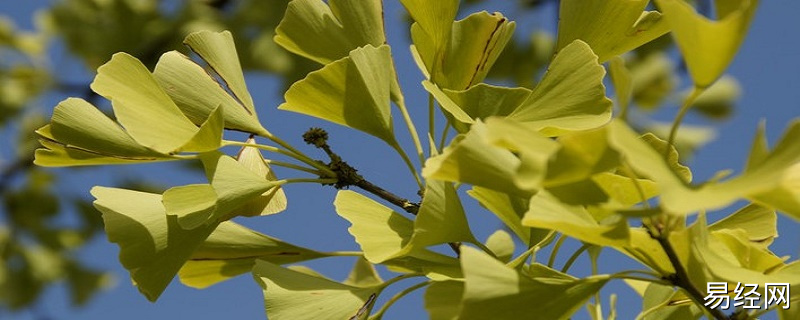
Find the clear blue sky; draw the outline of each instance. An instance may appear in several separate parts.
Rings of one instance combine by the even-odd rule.
[[[722,169],[738,170],[743,166],[753,133],[760,119],[767,119],[769,141],[774,142],[791,119],[800,116],[800,44],[795,33],[800,32],[800,2],[791,0],[763,1],[741,51],[728,71],[742,83],[745,92],[731,120],[718,125],[719,138],[699,152],[691,164],[698,176],[707,177]],[[93,266],[112,271],[117,284],[99,295],[83,309],[71,309],[65,296],[66,288],[61,286],[48,290],[35,311],[14,315],[18,319],[36,319],[39,315],[53,319],[256,319],[264,317],[262,295],[259,287],[246,275],[201,291],[185,287],[176,281],[166,291],[157,303],[150,303],[131,286],[127,273],[117,261],[118,248],[101,236],[80,252],[81,256]],[[380,141],[358,132],[346,130],[307,117],[275,110],[282,100],[278,83],[272,78],[254,74],[248,76],[248,83],[266,127],[298,146],[303,145],[300,136],[309,126],[320,126],[330,131],[330,144],[367,178],[406,197],[414,196],[413,182],[398,157]],[[322,250],[357,250],[356,246],[346,230],[349,224],[336,216],[331,204],[335,193],[334,189],[315,186],[289,186],[286,191],[289,198],[289,211],[267,218],[236,220],[265,233],[298,244]],[[418,84],[422,77],[410,57],[401,8],[397,0],[387,0],[386,18],[390,41],[401,78],[401,83],[413,114],[422,128],[426,97]],[[200,181],[201,177],[173,166],[146,165],[134,167],[115,167],[79,173],[65,173],[60,187],[70,193],[87,196],[90,186],[113,184],[112,173],[132,176],[142,174],[168,185],[177,185]],[[520,16],[507,1],[491,1],[483,6],[492,11],[501,11],[514,20],[524,19],[516,31],[526,33],[525,28],[542,27],[553,29],[553,19],[547,15]],[[780,237],[773,249],[780,255],[799,256],[800,224],[781,217],[779,224]],[[30,28],[31,13],[53,1],[0,1],[0,14],[12,17],[19,26]],[[405,297],[386,315],[386,319],[427,319],[420,294]],[[473,212],[476,235],[482,240],[501,225],[466,196],[464,205]],[[345,258],[337,258],[308,264],[325,274],[337,279],[344,278],[353,260]],[[632,318],[639,309],[639,301],[631,299],[633,292],[617,282],[608,287],[622,296],[619,305],[622,320]],[[90,75],[75,67],[58,67],[63,76],[88,82]],[[47,113],[64,96],[49,95],[40,102]],[[606,249],[600,259],[615,262],[620,255]],[[397,132],[408,143],[402,124],[396,124]],[[609,270],[625,268],[606,263],[604,269]],[[689,117],[689,123],[705,123],[700,119]],[[583,310],[574,318],[581,319],[588,317]]]

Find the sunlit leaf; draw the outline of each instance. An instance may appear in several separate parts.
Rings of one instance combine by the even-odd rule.
[[[418,248],[423,248],[433,245],[454,242],[476,242],[468,224],[464,210],[457,192],[451,183],[428,179],[422,203],[414,223],[414,234],[409,243]]]
[[[234,210],[233,214],[245,216],[268,215],[278,213],[286,209],[287,205],[287,199],[285,193],[281,187],[275,187],[264,193],[256,199],[241,206]],[[237,161],[243,166],[253,172],[258,176],[261,176],[270,181],[276,181],[277,177],[265,160],[260,150],[254,147],[244,147],[238,152]],[[251,144],[255,143],[255,139],[250,138],[246,142]]]
[[[718,11],[719,20],[711,20],[698,13],[690,4],[681,0],[655,0],[664,14],[664,18],[669,26],[686,62],[689,72],[697,87],[706,88],[719,78],[733,59],[746,35],[758,4],[758,0],[730,0]],[[715,3],[724,3],[719,1]]]
[[[98,69],[98,75],[92,83],[91,88],[100,95],[112,101],[113,110],[118,121],[136,141],[144,146],[161,153],[167,154],[178,150],[194,137],[198,129],[181,111],[158,84],[149,71],[139,60],[125,53],[116,53],[111,60]]]
[[[434,38],[433,34],[427,32],[423,24],[417,23],[412,26],[411,34],[414,45],[412,48],[424,64],[426,74],[430,75],[430,80],[443,88],[459,90],[464,90],[482,81],[485,77],[511,37],[515,28],[515,22],[510,22],[500,13],[490,14],[484,11],[472,14],[462,20],[457,21],[446,28],[451,28],[448,38],[441,42]]]
[[[201,155],[207,178],[217,195],[217,215],[222,218],[230,214],[235,209],[251,201],[271,189],[278,186],[277,182],[267,180],[263,175],[259,175],[250,170],[231,157],[218,152],[212,152]]]
[[[401,2],[417,25],[420,30],[427,36],[426,38],[431,42],[429,46],[439,55],[443,54],[444,49],[449,40],[452,28],[452,24],[455,19],[459,6],[459,0],[453,0],[432,1],[420,0],[401,0]]]
[[[220,224],[214,231],[194,252],[178,274],[182,283],[188,286],[196,288],[204,288],[244,273],[250,272],[254,265],[256,258],[278,264],[292,263],[324,257],[326,254],[296,246],[262,234],[232,222],[227,221]]]
[[[708,226],[709,231],[714,231],[726,229],[734,230],[739,229],[745,231],[748,236],[749,240],[755,243],[761,243],[765,249],[771,243],[773,239],[778,236],[777,223],[777,216],[775,211],[756,204],[751,204]]]
[[[216,222],[215,212],[217,212],[216,207],[217,194],[209,184],[194,184],[184,186],[174,187],[164,192],[162,200],[167,214],[176,216],[179,225],[183,228],[188,230],[196,228],[205,224]]]
[[[475,249],[466,246],[462,251],[462,266],[465,276],[465,286],[463,300],[463,305],[459,319],[511,319],[528,318],[559,319],[567,317],[575,312],[609,280],[609,276],[591,276],[581,279],[545,278],[541,277],[531,278]],[[560,293],[557,297],[552,296],[554,292]]]
[[[463,282],[457,281],[442,281],[435,282],[428,287],[424,295],[425,303],[425,307],[428,313],[430,320],[448,320],[457,319],[461,309],[461,297],[463,296],[464,288]]]
[[[375,266],[362,257],[359,257],[353,267],[347,279],[342,283],[344,284],[359,287],[367,287],[380,285],[383,281],[375,268]]]
[[[392,61],[388,46],[383,45],[379,47],[367,46],[354,50],[346,57],[331,63],[319,70],[312,72],[304,79],[292,85],[285,95],[286,102],[278,107],[282,110],[287,110],[308,115],[360,130],[382,139],[391,145],[395,145],[390,109],[390,87],[394,75],[391,69]]]
[[[257,282],[261,285],[264,295],[267,316],[271,319],[279,320],[284,319],[298,320],[307,319],[349,319],[357,314],[368,301],[371,295],[380,293],[381,287],[355,287],[304,273],[284,268],[262,260],[257,260],[253,272]],[[369,304],[367,311],[372,308]]]
[[[464,91],[460,91],[445,89],[439,89],[428,82],[424,82],[425,89],[432,93],[442,107],[458,121],[453,121],[453,126],[461,133],[468,131],[469,125],[475,120],[480,119],[485,121],[488,117],[495,116],[507,116],[525,101],[530,94],[530,90],[523,88],[511,88],[494,86],[481,83],[471,87]],[[461,111],[469,117],[464,117],[460,111]]]
[[[509,233],[503,230],[497,230],[489,236],[485,243],[486,247],[490,249],[500,261],[507,263],[510,261],[513,256],[515,248],[514,242]]]
[[[421,266],[434,268],[438,264],[446,266],[452,262],[452,258],[429,251],[423,248],[415,248],[409,246],[415,231],[415,226],[413,221],[370,199],[358,193],[346,190],[339,191],[334,202],[337,214],[349,221],[351,226],[348,230],[360,246],[366,259],[372,263],[381,263],[392,259],[409,257],[416,261],[395,261],[400,266],[408,262],[415,265],[405,265],[411,269]],[[428,262],[421,265],[417,262]]]
[[[614,148],[622,153],[633,168],[642,175],[650,178],[658,184],[661,191],[661,205],[669,212],[677,214],[685,214],[704,209],[709,210],[717,209],[730,203],[739,198],[754,197],[761,193],[771,190],[779,186],[800,159],[800,144],[790,142],[800,140],[800,123],[793,123],[773,151],[763,159],[760,163],[741,175],[722,182],[713,182],[698,186],[689,186],[664,162],[662,154],[643,141],[627,126],[618,122],[613,122],[610,126],[609,142]]]
[[[319,0],[294,0],[289,3],[284,17],[276,29],[276,35],[274,41],[286,49],[322,64],[327,64],[347,56],[351,50],[367,45],[380,46],[386,42],[383,23],[383,5],[381,0],[332,0],[327,3]]]
[[[200,66],[188,57],[175,51],[171,51],[162,55],[155,68],[153,74],[158,83],[187,117],[196,124],[201,124],[207,119],[214,109],[221,105],[225,125],[226,128],[261,134],[265,132],[254,113],[252,113],[238,100]]]
[[[524,213],[528,211],[528,198],[525,198],[509,195],[505,193],[494,191],[490,189],[479,187],[474,187],[466,193],[476,199],[481,205],[494,214],[516,235],[526,244],[530,244],[531,232],[530,228],[523,226],[521,222]]]
[[[630,240],[627,221],[618,217],[613,221],[600,224],[584,207],[564,204],[545,191],[541,191],[532,197],[529,206],[529,210],[522,219],[522,224],[526,226],[554,230],[589,243],[607,246],[627,246]]]
[[[631,74],[625,65],[625,60],[618,56],[613,58],[609,61],[608,70],[615,92],[615,97],[620,111],[628,109],[633,93],[633,79]]]
[[[567,0],[560,1],[557,50],[561,50],[575,40],[580,39],[587,43],[598,56],[601,63],[638,47],[653,40],[669,31],[669,26],[658,11],[644,11],[650,0],[613,1],[599,0]]]
[[[247,89],[241,67],[239,61],[232,35],[229,31],[218,32],[200,31],[191,34],[187,36],[184,42],[191,50],[197,54],[219,75],[225,86],[239,103],[244,108],[255,117],[256,113],[253,101]]]
[[[200,125],[199,129],[192,139],[187,142],[187,144],[183,146],[181,151],[194,152],[206,152],[216,150],[221,146],[223,134],[224,120],[223,111],[222,107],[216,107],[205,121]]]
[[[597,62],[597,57],[586,43],[576,40],[562,49],[555,57],[548,68],[547,72],[541,81],[522,105],[508,116],[512,119],[529,124],[548,135],[557,135],[566,131],[596,128],[608,122],[611,116],[612,102],[605,95],[605,88],[602,82],[605,75],[605,69]]]
[[[109,240],[120,245],[120,262],[130,272],[132,280],[142,294],[152,301],[156,300],[166,288],[181,267],[190,257],[195,250],[211,233],[217,224],[208,224],[187,231],[180,227],[175,216],[168,216],[164,208],[161,195],[114,188],[94,187],[91,194],[96,198],[94,205],[102,214]]]

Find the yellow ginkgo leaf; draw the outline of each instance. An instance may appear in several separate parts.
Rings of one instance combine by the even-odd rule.
[[[682,0],[655,0],[663,12],[666,20],[683,55],[694,82],[697,87],[705,88],[718,79],[733,59],[746,34],[758,4],[758,0],[742,0],[716,1],[719,19],[714,21],[696,12],[692,6]]]

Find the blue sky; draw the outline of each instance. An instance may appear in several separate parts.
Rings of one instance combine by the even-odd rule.
[[[800,44],[793,33],[800,31],[800,19],[795,18],[800,9],[800,2],[789,0],[762,1],[745,43],[728,71],[742,83],[744,93],[731,120],[714,125],[719,129],[719,138],[699,151],[690,165],[699,177],[707,177],[720,170],[742,168],[753,134],[759,121],[765,118],[771,143],[776,140],[790,121],[800,115]],[[201,291],[185,287],[175,281],[156,304],[150,303],[136,291],[117,259],[118,249],[101,235],[79,254],[93,266],[113,271],[117,284],[99,295],[83,309],[70,308],[63,285],[47,291],[35,312],[24,312],[13,317],[20,319],[35,319],[41,315],[56,319],[171,319],[179,318],[208,319],[232,318],[241,319],[264,318],[261,289],[246,275]],[[359,133],[296,114],[276,111],[275,107],[283,101],[278,82],[264,75],[250,74],[247,81],[266,127],[311,155],[323,157],[303,145],[300,136],[309,126],[321,126],[330,132],[330,145],[368,179],[406,197],[414,196],[414,184],[400,159],[381,141]],[[277,216],[236,220],[257,230],[290,242],[323,250],[357,250],[356,245],[346,231],[348,224],[336,216],[331,204],[336,191],[331,188],[308,186],[288,186],[289,210]],[[169,165],[146,165],[134,167],[114,167],[77,173],[58,170],[63,176],[60,187],[67,192],[88,197],[88,189],[94,185],[112,185],[120,180],[112,175],[144,175],[170,186],[200,181],[201,176]],[[410,57],[401,8],[397,0],[387,0],[386,16],[388,33],[409,107],[420,128],[424,128],[427,97],[418,84],[422,77]],[[534,27],[555,28],[552,18],[549,14],[531,15],[516,11],[508,1],[490,1],[482,6],[492,11],[501,11],[513,20],[521,20],[516,32],[523,33]],[[780,255],[800,256],[800,224],[782,217],[779,221],[780,236],[773,249]],[[0,14],[12,17],[18,26],[30,28],[32,11],[53,1],[0,1]],[[426,319],[421,294],[405,297],[388,312],[385,319]],[[483,240],[501,224],[465,196],[464,203],[473,214],[472,222],[478,237]],[[336,279],[343,279],[353,261],[346,257],[309,263],[312,267]],[[616,282],[603,293],[615,292],[621,295],[619,306],[622,319],[632,318],[639,309],[639,301],[631,299],[633,292]],[[89,82],[92,76],[78,67],[60,67],[61,76]],[[49,95],[40,102],[46,113],[65,95]],[[395,129],[405,146],[411,147],[403,125],[396,122]],[[600,260],[615,261],[621,256],[606,249]],[[607,263],[602,268],[609,271],[628,268]],[[673,106],[661,113],[666,119],[678,110]],[[705,124],[705,120],[689,116],[688,123]],[[583,319],[587,314],[581,310],[574,318]],[[585,267],[587,260],[582,259],[578,262]],[[414,281],[400,282],[408,287]],[[285,178],[289,172],[278,171]]]

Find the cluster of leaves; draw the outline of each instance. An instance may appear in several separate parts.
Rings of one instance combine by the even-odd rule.
[[[82,98],[70,98],[58,103],[50,123],[36,131],[44,148],[36,150],[36,163],[43,166],[73,166],[191,160],[201,162],[209,183],[177,186],[158,194],[108,187],[93,187],[94,205],[101,212],[109,240],[120,245],[120,260],[141,292],[155,301],[177,274],[185,285],[202,288],[250,271],[263,289],[267,316],[272,319],[380,319],[394,301],[415,290],[426,287],[425,306],[432,319],[465,319],[568,318],[585,304],[594,318],[604,318],[598,292],[607,282],[622,278],[643,296],[642,319],[753,318],[761,314],[742,309],[731,315],[702,306],[706,282],[800,284],[800,262],[788,262],[768,250],[776,234],[776,210],[800,220],[800,191],[798,183],[800,125],[794,123],[771,150],[759,129],[744,172],[732,178],[721,174],[709,181],[693,184],[691,170],[682,164],[674,144],[682,116],[716,83],[740,46],[757,5],[757,0],[715,1],[718,19],[712,21],[681,0],[655,0],[658,11],[646,9],[650,1],[561,0],[554,54],[543,77],[532,88],[495,86],[483,83],[517,26],[499,13],[478,12],[456,21],[460,1],[401,0],[411,17],[412,53],[425,78],[421,86],[430,94],[427,154],[404,100],[383,26],[383,3],[379,0],[292,0],[275,30],[274,42],[289,51],[323,65],[289,87],[279,108],[312,116],[378,137],[399,153],[420,185],[421,204],[409,203],[363,180],[318,138],[310,140],[332,158],[329,164],[312,159],[262,126],[246,86],[232,33],[203,31],[191,34],[183,42],[200,60],[172,50],[160,56],[152,73],[141,60],[120,52],[100,67],[91,89],[112,102],[114,121]],[[284,210],[287,199],[280,187],[290,183],[353,185],[415,215],[411,218],[357,191],[340,190],[334,202],[335,212],[353,225],[348,230],[362,250],[358,252],[322,252],[289,244],[234,223],[232,217],[272,215]],[[620,56],[671,33],[694,84],[664,140],[651,132],[639,134],[626,121],[630,102],[659,101],[672,90],[645,91],[670,81],[657,72],[645,86]],[[639,262],[643,269],[577,277],[540,260],[536,253],[548,246],[555,254],[566,237],[580,240],[595,266],[602,248],[614,249]],[[506,225],[482,243],[474,235],[456,188],[469,185],[467,193]],[[306,267],[282,265],[334,256],[360,257],[347,280],[336,282]],[[397,139],[391,116],[401,114],[422,167],[420,172]],[[373,311],[376,298],[385,288],[407,278],[422,278]],[[437,145],[434,115],[437,103],[447,120],[441,145],[451,127],[457,133],[446,147]],[[314,176],[278,180],[269,166],[285,166]],[[610,71],[620,116],[612,117],[613,101],[606,97],[604,62]],[[374,269],[380,264],[401,275],[384,282]],[[225,129],[250,133],[248,141],[225,140]],[[705,214],[716,209],[731,212],[727,217],[709,225]],[[644,66],[653,54],[642,48],[629,65]],[[265,161],[261,151],[289,156],[295,162]],[[778,311],[783,319],[795,319],[800,302],[796,297],[791,309]],[[223,146],[242,146],[235,158],[218,151]],[[455,257],[431,248],[449,243]],[[738,200],[749,201],[742,209],[729,208]],[[269,144],[256,143],[255,136],[268,140]]]
[[[29,307],[36,302],[44,288],[53,283],[64,280],[70,285],[73,304],[82,304],[109,282],[109,275],[84,265],[74,254],[102,230],[102,221],[87,198],[59,189],[56,175],[33,165],[34,151],[38,146],[38,136],[31,132],[46,123],[42,102],[55,92],[64,92],[84,97],[87,101],[96,101],[98,96],[68,71],[85,67],[94,70],[110,58],[113,53],[124,51],[137,55],[147,66],[154,66],[161,52],[179,46],[185,35],[198,30],[234,30],[245,69],[277,74],[289,83],[315,68],[314,63],[293,55],[274,44],[272,37],[289,1],[270,1],[268,6],[258,1],[190,1],[168,4],[157,0],[135,1],[62,0],[38,12],[34,18],[35,31],[18,30],[8,18],[0,18],[0,127],[9,141],[16,141],[13,149],[5,150],[0,165],[0,188],[3,220],[0,231],[0,306],[14,310]],[[158,189],[148,182],[123,178],[122,184]],[[65,59],[61,49],[63,44],[69,57],[76,60]]]

